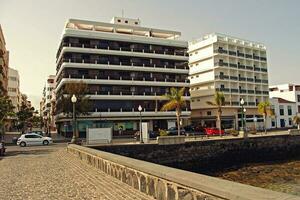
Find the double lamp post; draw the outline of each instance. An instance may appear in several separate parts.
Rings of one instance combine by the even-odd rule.
[[[77,137],[76,132],[77,134],[77,127],[76,118],[76,114],[75,105],[77,101],[77,98],[74,93],[72,97],[71,96],[71,101],[73,105],[73,134],[72,138],[71,143],[76,143]]]
[[[246,122],[245,118],[246,108],[244,108],[244,103],[245,105],[244,99],[241,99],[240,103],[241,107],[242,114],[241,119],[242,128],[243,132],[243,137],[245,138],[247,137],[246,128]]]

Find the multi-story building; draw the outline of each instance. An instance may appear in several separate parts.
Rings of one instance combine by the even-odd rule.
[[[49,75],[45,84],[43,91],[43,95],[42,100],[40,103],[41,116],[44,118],[45,122],[45,123],[49,129],[53,131],[56,129],[55,118],[53,114],[53,109],[54,111],[53,104],[54,100],[55,102],[55,92],[56,82],[55,80],[56,76],[54,75]]]
[[[288,83],[290,84],[286,84],[274,85],[269,87],[270,96],[271,98],[276,97],[288,100],[288,101],[295,102],[296,104],[297,113],[300,113],[300,85],[294,84]]]
[[[20,103],[20,99],[21,94],[20,93],[20,89],[19,74],[17,70],[10,68],[9,67],[8,74],[8,95],[12,102],[15,108],[14,111],[17,112],[19,111]]]
[[[88,85],[88,94],[93,107],[89,110],[90,115],[80,117],[79,122],[79,131],[84,132],[87,126],[102,127],[113,127],[114,132],[118,133],[121,128],[121,134],[133,133],[139,130],[139,119],[140,113],[138,110],[139,105],[143,106],[141,113],[143,120],[149,122],[149,130],[156,130],[163,128],[165,129],[171,126],[175,126],[175,111],[161,111],[161,107],[167,100],[162,96],[167,93],[171,87],[179,88],[186,87],[185,98],[187,101],[187,107],[183,109],[182,116],[185,120],[190,117],[189,104],[188,55],[186,54],[188,42],[179,40],[181,32],[142,27],[140,19],[133,19],[114,17],[110,23],[99,22],[71,19],[67,21],[63,34],[61,43],[57,53],[57,85],[56,89],[57,95],[57,123],[60,127],[60,132],[64,132],[71,131],[70,126],[70,118],[63,114],[60,105],[60,96],[64,94],[64,88],[67,83],[71,83],[82,81]]]
[[[293,119],[293,118],[297,113],[297,109],[296,102],[292,101],[289,101],[285,99],[276,97],[272,97],[274,98],[270,98],[271,108],[272,106],[273,115],[269,118],[268,123],[268,127],[271,128],[286,128],[286,127],[290,128],[294,126]]]
[[[7,95],[8,77],[9,56],[9,52],[6,49],[6,45],[5,40],[1,26],[0,24],[0,95]]]
[[[236,128],[240,127],[242,120],[240,100],[244,99],[246,111],[245,115],[248,128],[254,126],[254,121],[263,122],[262,116],[258,114],[257,109],[258,102],[268,101],[269,97],[268,86],[268,75],[267,62],[266,47],[262,44],[221,34],[214,33],[207,35],[201,39],[189,42],[189,61],[190,73],[189,71],[192,115],[192,121],[203,126],[216,126],[216,121],[217,109],[207,104],[207,101],[214,101],[214,94],[218,91],[224,93],[226,101],[222,115],[222,124],[224,128]]]

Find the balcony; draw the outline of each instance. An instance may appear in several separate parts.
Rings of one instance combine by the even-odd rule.
[[[217,62],[216,61],[215,66],[228,66],[228,63],[224,62]]]
[[[233,68],[237,68],[237,64],[230,63],[229,66],[229,67]]]
[[[231,55],[236,56],[238,54],[234,51],[229,50],[228,52],[230,56]]]
[[[252,78],[247,78],[247,82],[254,82],[254,79]]]
[[[230,89],[231,93],[239,93],[239,89],[231,89],[231,91]]]
[[[258,67],[254,67],[254,71],[260,71],[262,70]]]
[[[254,57],[250,54],[245,54],[245,57],[248,58],[252,59]]]
[[[265,57],[260,57],[260,60],[263,61],[267,61],[267,58]]]
[[[255,94],[262,94],[262,91],[258,90],[255,90]]]
[[[246,69],[245,65],[238,65],[238,69]]]
[[[214,50],[214,53],[218,53],[227,54],[229,52],[227,50],[221,49],[218,49]]]
[[[258,60],[259,60],[259,56],[253,55],[253,59]]]
[[[230,80],[236,80],[237,82],[238,78],[237,76],[230,76],[230,78],[229,76]]]
[[[231,102],[232,106],[239,106],[240,102],[238,101],[233,101]]]
[[[238,52],[237,55],[237,56],[241,57],[245,57],[245,54],[243,53]]]
[[[239,81],[246,81],[246,78],[244,77],[239,77]]]
[[[255,79],[255,83],[261,83],[263,81],[260,79]]]
[[[256,102],[248,102],[248,105],[251,106],[256,106]]]
[[[248,92],[247,90],[248,94],[254,94],[256,92],[253,90],[248,90]]]
[[[229,76],[227,75],[215,75],[215,78],[218,79],[224,80],[225,79],[229,79]]]
[[[247,93],[247,90],[245,89],[240,89],[239,92],[242,93]]]
[[[230,89],[228,88],[216,88],[216,91],[223,92],[230,92]]]
[[[264,80],[264,79],[260,82],[267,84],[268,84],[268,80]]]
[[[251,66],[246,66],[247,71],[248,70],[251,70],[251,72],[254,68]]]
[[[261,68],[262,73],[263,72],[267,72],[268,70],[265,68]]]
[[[77,43],[68,43],[64,42],[63,44],[62,42],[62,47],[69,47],[86,48],[97,49],[112,50],[123,51],[134,52],[145,53],[162,54],[166,55],[183,56],[188,56],[188,54],[184,51],[177,51],[175,50],[171,51],[167,49],[158,49],[140,48],[135,48],[122,46],[120,47],[119,45],[115,46],[111,45],[96,45]]]
[[[266,95],[270,94],[269,93],[269,91],[263,91],[262,93]]]

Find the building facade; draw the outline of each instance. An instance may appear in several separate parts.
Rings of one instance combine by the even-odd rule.
[[[112,127],[115,134],[132,134],[139,130],[140,113],[137,107],[142,106],[141,114],[143,121],[148,121],[150,130],[165,129],[175,125],[175,111],[161,111],[161,107],[167,100],[162,96],[170,91],[171,87],[179,88],[186,87],[185,98],[187,102],[187,107],[183,109],[182,114],[183,119],[188,119],[190,114],[189,107],[188,55],[186,54],[188,43],[179,39],[181,32],[142,27],[140,19],[134,19],[114,17],[110,23],[97,22],[72,19],[67,21],[57,55],[57,85],[56,89],[57,95],[57,123],[62,133],[70,131],[70,118],[63,114],[60,104],[60,96],[64,94],[64,88],[67,83],[82,81],[88,85],[88,93],[92,107],[88,116],[81,116],[78,120],[79,131],[84,132],[87,126],[92,127]]]
[[[6,50],[6,45],[4,35],[0,24],[0,95],[7,95],[8,79],[8,75],[9,57],[9,53],[7,49]]]
[[[273,114],[274,115],[269,118],[268,127],[271,128],[291,128],[295,126],[293,122],[293,118],[297,113],[297,109],[296,102],[286,100],[286,99],[275,97],[269,99],[272,106]]]
[[[276,97],[284,99],[288,101],[295,102],[296,104],[297,113],[300,113],[300,85],[288,83],[286,84],[274,85],[269,87],[270,96],[271,98]]]
[[[250,128],[262,125],[263,117],[257,113],[257,106],[259,102],[268,101],[269,97],[268,86],[268,75],[266,47],[262,44],[221,34],[216,33],[207,35],[201,39],[189,42],[189,65],[190,69],[189,76],[190,82],[191,104],[192,113],[191,117],[194,124],[205,126],[216,127],[216,118],[217,112],[216,108],[208,105],[206,101],[214,101],[214,94],[219,91],[224,93],[226,100],[222,115],[222,124],[223,128],[233,128],[237,129],[241,127],[242,119],[240,100],[244,99],[246,111],[245,115],[246,119],[246,126]]]
[[[40,103],[40,111],[42,118],[43,116],[45,127],[45,131],[47,132],[56,130],[55,118],[54,113],[55,108],[54,107],[54,103],[56,100],[55,94],[56,80],[55,81],[56,77],[55,75],[49,75],[45,84],[43,91],[43,95],[42,99]]]
[[[20,79],[18,71],[14,69],[10,68],[9,67],[8,74],[8,95],[11,100],[14,107],[15,107],[14,110],[16,112],[18,112],[20,107],[21,94],[20,91]]]

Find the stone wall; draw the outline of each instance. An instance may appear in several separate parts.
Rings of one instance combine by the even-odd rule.
[[[235,166],[240,164],[261,162],[290,159],[300,157],[300,135],[280,135],[278,136],[272,136],[249,138],[245,140],[240,138],[232,139],[214,140],[187,142],[183,144],[167,145],[148,144],[144,145],[114,145],[95,147],[96,149],[113,153],[137,159],[182,169],[191,171],[209,174],[224,168]]]
[[[84,161],[107,174],[116,178],[140,191],[160,200],[201,200],[230,199],[248,200],[253,199],[270,199],[279,200],[283,199],[296,200],[298,197],[281,193],[274,192],[225,180],[168,167],[118,155],[93,149],[76,145],[68,145],[67,151],[75,155]]]

